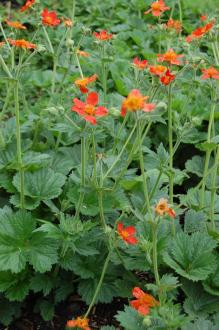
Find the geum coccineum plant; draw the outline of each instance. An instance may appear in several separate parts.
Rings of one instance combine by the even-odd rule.
[[[218,192],[219,168],[218,82],[219,76],[218,25],[217,18],[207,12],[194,14],[180,1],[154,1],[148,6],[124,0],[115,3],[115,9],[109,1],[100,3],[101,16],[97,10],[95,2],[80,1],[62,2],[57,6],[28,0],[9,16],[5,11],[0,24],[1,107],[0,122],[0,321],[6,326],[20,318],[23,323],[29,294],[36,300],[34,308],[47,321],[58,322],[59,303],[64,301],[67,310],[70,301],[77,305],[79,300],[84,304],[60,321],[62,327],[89,330],[103,325],[113,330],[118,328],[118,322],[125,330],[162,329],[216,329],[218,322],[219,291],[218,278],[218,229],[219,197]],[[122,297],[125,302],[115,316],[103,322],[95,314],[95,305],[99,303],[115,304]],[[102,14],[110,18],[106,21]]]

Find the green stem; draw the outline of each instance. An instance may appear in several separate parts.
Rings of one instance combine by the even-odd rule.
[[[10,79],[13,79],[13,77],[10,71],[3,58],[1,54],[0,56],[0,62],[3,68],[3,69]]]
[[[16,126],[16,130],[17,150],[17,157],[19,170],[20,176],[20,205],[23,210],[24,208],[25,203],[24,196],[24,172],[22,160],[22,153],[21,140],[20,121],[19,101],[19,95],[18,84],[18,80],[15,84],[14,94],[15,102],[15,106]]]
[[[82,69],[80,63],[79,58],[77,54],[78,53],[75,53],[75,57],[77,64],[80,74],[80,75],[83,80],[84,77]]]
[[[107,75],[105,61],[105,46],[103,43],[102,48],[101,56],[102,70],[102,84],[104,95],[104,105],[106,105],[107,99]]]
[[[55,91],[56,75],[58,60],[57,61],[57,56],[55,56],[57,55],[53,56],[53,74],[52,83],[51,92],[51,96],[53,96]]]
[[[111,166],[106,173],[103,178],[103,182],[104,181],[116,165],[121,159],[121,157],[126,148],[132,137],[136,128],[137,124],[136,122],[131,132],[122,149],[117,157],[115,161]]]
[[[150,219],[151,219],[151,215],[150,204],[148,188],[147,181],[147,177],[145,171],[144,165],[144,161],[142,149],[141,129],[140,119],[138,115],[138,113],[136,113],[137,129],[138,136],[138,140],[139,156],[141,173],[143,180],[143,190],[144,194],[145,202]]]
[[[52,45],[51,41],[47,32],[46,28],[43,26],[43,31],[44,33],[49,46],[50,52],[54,55],[55,54],[54,49]]]
[[[202,185],[201,189],[200,206],[201,209],[205,207],[205,191],[207,175],[210,159],[211,154],[211,150],[207,150],[206,153],[204,169]],[[210,116],[208,128],[207,141],[209,143],[211,142],[211,138],[212,126],[214,121],[214,117],[216,105],[215,95],[216,97],[217,93],[214,94],[212,94],[212,103]]]
[[[169,199],[171,204],[173,204],[173,193],[174,181],[173,162],[173,126],[172,107],[171,87],[171,83],[168,87],[168,129],[169,149]],[[173,220],[172,223],[172,235],[175,236],[175,224]]]
[[[154,274],[157,287],[158,286],[160,286],[160,281],[158,269],[157,252],[157,229],[158,227],[157,222],[152,224],[152,234],[153,250],[153,262]]]
[[[82,129],[78,126],[77,125],[66,113],[64,116],[72,125],[75,129],[80,130]]]
[[[105,261],[100,278],[97,286],[93,297],[91,302],[85,315],[84,318],[87,318],[93,307],[96,301],[96,299],[98,295],[102,285],[105,275],[110,259],[111,255],[111,251],[110,251]]]
[[[217,175],[219,164],[219,148],[218,146],[215,160],[215,166],[212,177],[211,188],[211,194],[210,211],[210,218],[211,222],[212,230],[215,230],[216,229],[214,216],[215,214],[215,201],[217,186]]]
[[[97,186],[97,169],[96,154],[96,144],[94,131],[92,128],[92,149],[93,165],[93,175],[96,186]]]
[[[85,136],[82,136],[81,141],[81,189],[79,198],[78,203],[76,208],[75,219],[78,219],[83,202],[84,198],[85,179],[86,163],[86,140]],[[83,133],[84,135],[84,132]]]
[[[103,179],[102,164],[102,160],[100,164],[101,168],[100,181],[98,193],[98,200],[99,204],[100,218],[101,225],[102,227],[104,232],[106,232],[107,225],[106,225],[104,213],[103,200]]]

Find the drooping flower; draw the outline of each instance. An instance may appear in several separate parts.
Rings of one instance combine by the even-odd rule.
[[[65,26],[70,28],[71,27],[73,26],[73,21],[70,19],[68,19],[62,18],[62,20]]]
[[[87,84],[88,85],[93,82],[97,80],[97,75],[95,74],[89,77],[86,77],[78,79],[74,82],[77,87],[80,88],[80,91],[85,94],[90,90],[87,88]]]
[[[163,74],[167,71],[167,67],[162,65],[153,65],[155,66],[150,66],[149,69],[150,73],[156,75],[156,76],[160,76],[165,75]]]
[[[94,125],[96,125],[96,118],[105,116],[108,114],[108,110],[104,107],[102,106],[98,106],[97,108],[98,100],[98,95],[96,92],[92,92],[90,93],[89,93],[86,99],[86,102],[82,102],[82,101],[76,98],[73,99],[74,104],[72,108],[72,111],[83,117],[83,119],[89,122]]]
[[[175,75],[171,74],[170,70],[167,70],[163,76],[161,77],[160,78],[160,82],[164,85],[168,85],[175,79]]]
[[[190,35],[186,37],[186,41],[189,43],[193,41],[194,40],[200,39],[202,37],[208,33],[213,27],[215,23],[215,20],[213,20],[211,21],[202,27],[199,27],[193,31]]]
[[[175,212],[170,206],[171,205],[169,205],[167,200],[163,198],[161,198],[155,207],[155,213],[160,216],[168,215],[172,218],[175,218],[176,217],[176,213]]]
[[[27,49],[36,49],[37,46],[34,44],[27,41],[23,39],[14,40],[12,39],[7,39],[9,43],[13,46],[20,48]]]
[[[42,24],[48,26],[52,27],[55,26],[59,25],[61,21],[57,18],[57,15],[55,11],[51,11],[50,13],[46,7],[41,14],[42,20]]]
[[[90,57],[90,54],[88,52],[84,51],[78,49],[76,52],[79,56],[86,57]]]
[[[177,55],[174,51],[173,49],[169,49],[166,53],[162,54],[158,54],[157,56],[158,58],[158,62],[168,62],[169,64],[176,65],[181,65],[181,63],[179,59],[183,57],[185,55]]]
[[[210,79],[214,79],[218,80],[219,78],[219,71],[213,67],[211,67],[207,69],[203,69],[201,70],[203,74],[201,77],[202,80]]]
[[[140,70],[144,70],[147,66],[148,62],[147,60],[141,60],[137,58],[139,57],[135,57],[133,60],[133,65]]]
[[[150,103],[146,103],[149,98],[148,96],[143,96],[139,90],[135,89],[128,94],[127,98],[123,101],[121,109],[121,116],[125,117],[124,116],[126,115],[127,111],[132,111],[130,112],[141,110],[145,112],[150,112],[155,109],[155,104]]]
[[[139,312],[139,314],[143,315],[144,316],[148,314],[149,314],[151,306],[152,307],[154,307],[159,305],[159,302],[151,295],[147,293],[146,293],[138,287],[135,287],[132,293],[136,300],[132,300],[130,303],[131,306]]]
[[[101,41],[105,41],[109,40],[113,38],[113,34],[109,33],[105,30],[103,30],[99,32],[94,32],[93,35],[95,38]]]
[[[27,0],[25,4],[20,8],[20,12],[23,12],[32,7],[35,2],[35,0]]]
[[[66,325],[67,328],[78,328],[84,330],[91,330],[91,328],[89,326],[89,320],[85,318],[77,317],[77,319],[73,320],[69,320]]]
[[[166,24],[165,27],[170,30],[175,30],[178,34],[182,29],[182,25],[181,21],[177,20],[173,20],[171,17]]]
[[[166,6],[165,2],[163,1],[165,0],[158,0],[154,2],[153,2],[150,7],[151,7],[150,9],[145,12],[144,13],[144,14],[148,14],[148,13],[152,12],[152,15],[156,17],[157,17],[161,16],[164,12],[170,9],[170,7]]]
[[[130,226],[124,227],[122,223],[118,223],[117,227],[117,231],[119,235],[123,240],[124,241],[129,244],[134,245],[138,243],[138,241],[136,237],[134,236],[136,232],[136,230],[134,226]]]
[[[206,21],[207,19],[207,15],[201,15],[200,18],[201,21]]]
[[[7,25],[13,28],[18,29],[24,30],[27,29],[26,27],[19,22],[17,21],[10,21],[6,19],[5,21]]]

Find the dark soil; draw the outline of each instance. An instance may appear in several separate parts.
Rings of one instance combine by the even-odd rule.
[[[13,322],[9,327],[5,327],[2,325],[0,325],[0,330],[64,330],[67,321],[81,315],[85,314],[87,307],[84,302],[81,301],[80,297],[76,296],[71,296],[67,301],[59,305],[56,310],[55,316],[52,321],[47,322],[43,321],[39,314],[34,313],[34,303],[30,296],[24,309],[22,317]],[[99,304],[94,307],[89,317],[90,321],[89,324],[92,329],[99,329],[105,325],[113,325],[120,329],[119,325],[114,317],[119,310],[123,310],[125,304],[129,304],[127,300],[122,298],[115,298],[111,304]]]

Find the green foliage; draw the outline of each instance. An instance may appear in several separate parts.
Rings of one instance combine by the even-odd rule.
[[[189,236],[188,234],[182,233],[177,234],[176,238],[172,241],[170,247],[169,252],[164,254],[164,261],[173,269],[180,275],[184,277],[194,281],[203,280],[207,278],[209,274],[213,272],[215,268],[215,262],[216,260],[214,254],[212,253],[217,244],[208,236],[206,234],[197,232]]]

